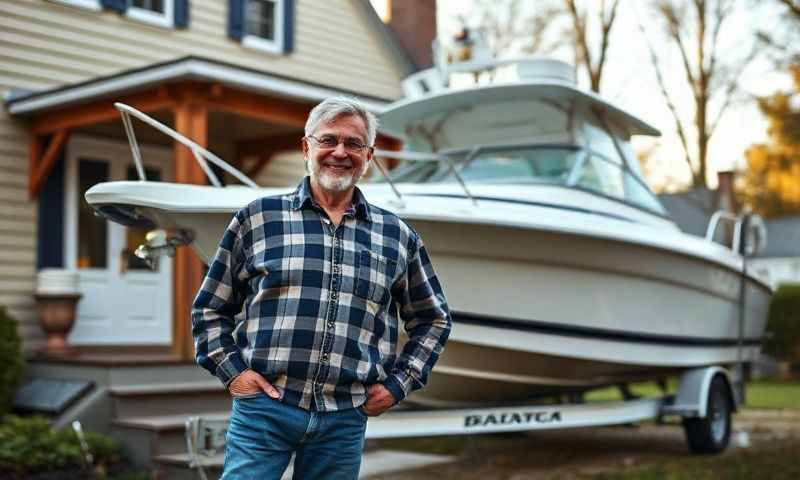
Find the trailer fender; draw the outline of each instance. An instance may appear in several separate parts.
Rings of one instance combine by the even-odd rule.
[[[719,366],[713,366],[689,370],[680,377],[678,389],[674,403],[664,407],[664,413],[679,414],[685,418],[705,418],[708,411],[708,405],[709,392],[713,378],[719,374],[724,381],[733,411],[737,411],[736,395],[734,395],[732,378],[727,370]]]

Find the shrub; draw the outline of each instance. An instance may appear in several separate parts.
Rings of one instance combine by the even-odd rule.
[[[0,479],[59,478],[105,478],[110,466],[119,465],[122,461],[120,445],[114,440],[94,432],[85,432],[86,441],[94,458],[95,472],[85,472],[83,455],[77,435],[70,429],[53,429],[45,419],[38,417],[19,417],[8,414],[0,423]]]
[[[17,332],[17,322],[7,314],[6,307],[0,306],[0,367],[0,412],[0,417],[9,411],[17,387],[21,379],[24,366],[20,338]]]
[[[793,361],[800,361],[800,284],[786,284],[780,286],[771,299],[766,330],[771,333],[771,337],[766,340],[764,346],[764,352],[782,360]]]

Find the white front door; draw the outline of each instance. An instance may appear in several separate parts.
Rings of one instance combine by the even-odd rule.
[[[96,216],[83,196],[88,188],[100,182],[138,179],[127,143],[123,143],[76,136],[68,143],[66,152],[65,199],[65,258],[68,268],[78,270],[82,297],[78,304],[76,324],[68,340],[75,345],[170,345],[172,340],[172,258],[161,257],[156,272],[150,269],[132,253],[143,242],[147,229],[123,226]],[[141,151],[148,180],[169,180],[171,176],[171,148],[142,146]]]

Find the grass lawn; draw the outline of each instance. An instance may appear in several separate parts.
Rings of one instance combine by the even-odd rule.
[[[753,408],[771,408],[800,409],[800,381],[788,382],[764,381],[755,381],[747,384],[746,395],[746,407]],[[621,400],[622,397],[618,389],[611,387],[590,392],[586,397],[586,401],[598,401]],[[631,390],[634,394],[647,397],[661,395],[661,392],[654,382],[631,384]],[[668,385],[669,391],[674,392],[677,388],[677,380],[671,379]]]
[[[614,427],[532,434],[494,434],[416,438],[380,439],[379,444],[383,448],[451,455],[456,459],[454,463],[380,478],[386,480],[466,480],[496,480],[512,478],[598,480],[711,480],[721,479],[744,480],[754,479],[797,480],[800,476],[800,382],[757,381],[747,384],[747,408],[763,410],[750,419],[742,411],[742,422],[749,422],[751,429],[751,446],[746,449],[731,447],[723,455],[689,455],[684,444],[683,429],[677,424],[655,426],[652,421],[640,422],[638,427]],[[585,401],[617,401],[623,398],[615,387],[587,393]],[[655,382],[630,385],[632,393],[642,397],[663,395]],[[668,384],[668,392],[677,390],[677,379],[672,379]]]
[[[672,458],[659,460],[653,464],[640,468],[594,475],[580,478],[598,480],[713,480],[720,479],[743,480],[748,479],[793,480],[800,478],[800,462],[796,461],[800,453],[800,439],[794,438],[757,449],[738,451],[720,456],[701,456]]]

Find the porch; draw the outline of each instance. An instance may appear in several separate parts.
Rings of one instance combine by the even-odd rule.
[[[132,164],[123,125],[113,102],[123,102],[151,116],[223,158],[263,186],[292,186],[305,174],[299,147],[307,114],[321,98],[342,93],[316,85],[194,57],[186,58],[54,90],[32,94],[16,93],[7,102],[9,112],[27,122],[29,136],[29,197],[39,203],[37,269],[52,267],[78,271],[83,297],[79,303],[76,326],[69,340],[85,357],[114,366],[120,350],[157,352],[178,361],[191,362],[193,355],[189,309],[204,272],[204,266],[190,248],[179,248],[175,258],[162,261],[158,271],[152,272],[132,254],[147,232],[110,223],[95,217],[82,195],[89,186],[102,181],[139,179]],[[183,183],[205,184],[208,180],[189,149],[157,132],[133,123],[141,145],[148,178]],[[369,108],[379,112],[386,99],[362,98]],[[399,148],[399,143],[389,137],[379,137],[380,148]],[[229,176],[216,172],[224,184],[234,182]]]

